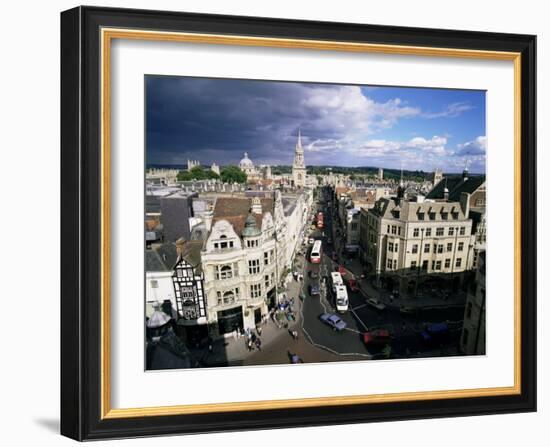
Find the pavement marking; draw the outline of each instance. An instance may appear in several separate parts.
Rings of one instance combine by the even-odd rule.
[[[362,304],[358,306],[351,308],[352,311],[361,309],[367,306],[366,302],[365,304]]]

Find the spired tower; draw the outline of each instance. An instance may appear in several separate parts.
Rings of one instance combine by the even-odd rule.
[[[292,170],[292,175],[295,188],[296,187],[305,187],[306,181],[306,167],[304,161],[304,154],[301,141],[301,133],[299,128],[298,138],[295,150],[295,155]]]

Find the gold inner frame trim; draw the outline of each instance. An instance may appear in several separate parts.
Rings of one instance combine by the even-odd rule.
[[[101,275],[101,378],[101,419],[176,415],[239,411],[254,411],[270,409],[301,408],[328,406],[447,399],[512,395],[521,394],[521,187],[521,53],[432,47],[427,47],[294,39],[152,31],[112,28],[101,28],[101,35],[101,189]],[[111,408],[110,327],[110,127],[110,97],[111,43],[112,39],[119,39],[228,45],[317,50],[398,55],[513,61],[514,65],[514,278],[514,385],[509,387],[482,388],[344,396],[332,396],[313,398],[273,400],[132,408]]]

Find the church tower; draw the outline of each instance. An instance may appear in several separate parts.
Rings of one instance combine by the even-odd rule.
[[[296,144],[294,160],[292,170],[292,175],[295,188],[296,187],[305,187],[306,181],[306,167],[304,161],[304,154],[301,141],[301,133],[299,128],[297,144]]]

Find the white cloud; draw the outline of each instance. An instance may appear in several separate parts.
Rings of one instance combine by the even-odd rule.
[[[422,137],[416,137],[404,142],[388,140],[370,140],[361,145],[358,151],[358,155],[365,157],[374,156],[407,156],[410,154],[417,156],[427,156],[429,155],[444,156],[450,153],[446,150],[447,138],[437,136],[433,136],[430,140]]]
[[[471,141],[458,145],[455,155],[460,156],[470,156],[485,155],[487,146],[487,140],[486,136],[479,136]]]
[[[446,107],[443,111],[434,113],[429,112],[425,112],[421,114],[422,117],[430,119],[437,118],[448,117],[452,118],[460,116],[461,114],[474,108],[470,103],[466,102],[457,102],[451,104]]]

